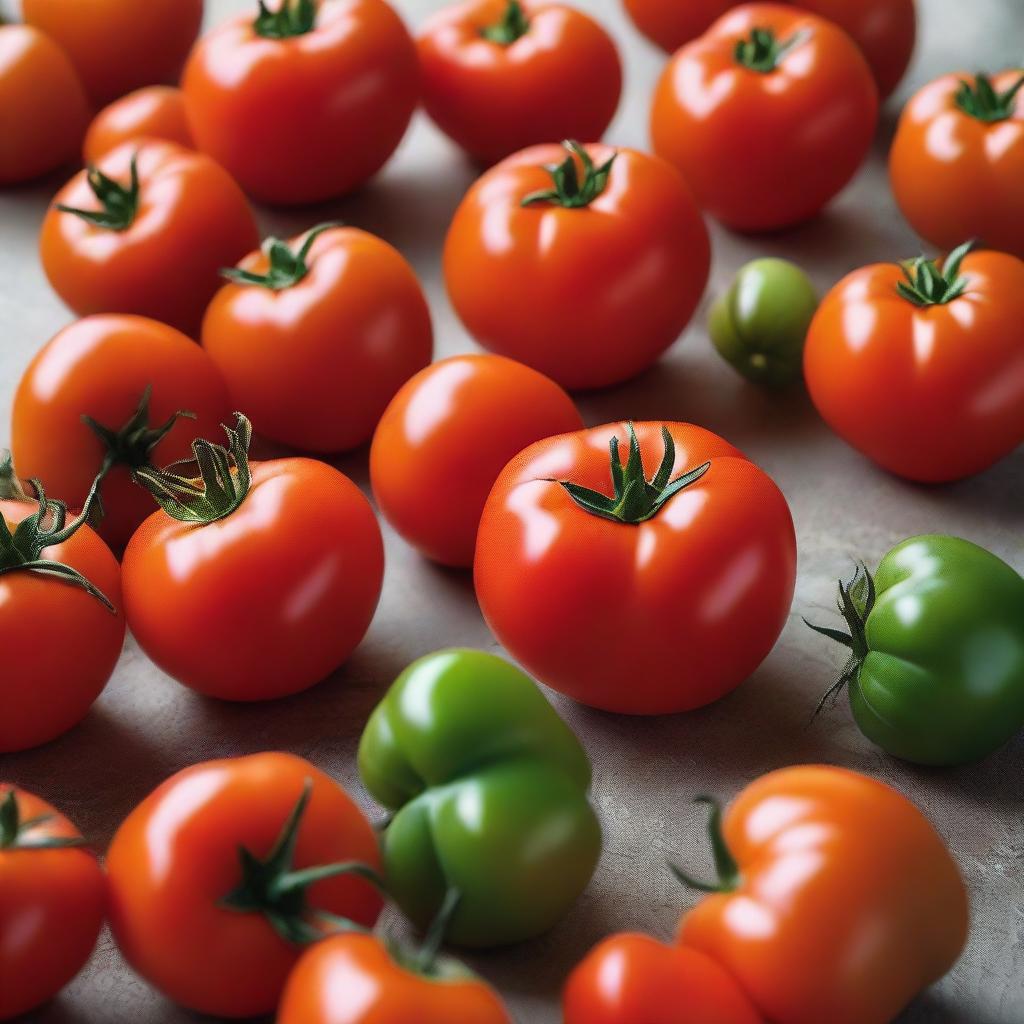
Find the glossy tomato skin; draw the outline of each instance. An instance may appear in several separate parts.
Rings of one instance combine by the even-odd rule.
[[[332,198],[355,190],[380,169],[403,138],[419,96],[419,77],[415,46],[400,18],[384,0],[325,0],[319,6],[313,31],[286,39],[267,39],[255,33],[253,12],[239,15],[207,34],[193,50],[182,80],[191,131],[199,148],[224,165],[252,197],[274,204],[303,204]]]
[[[91,224],[76,215],[57,209],[57,204],[93,211],[100,208],[87,182],[86,171],[78,172],[58,194],[44,218],[40,239],[41,258],[48,279],[60,297],[79,316],[95,313],[132,313],[154,318],[196,337],[206,305],[221,285],[220,268],[231,265],[258,244],[258,233],[251,209],[235,181],[208,157],[165,141],[129,141],[102,156],[96,167],[123,186],[129,184],[131,160],[136,157],[140,185],[137,217],[130,226],[121,231]]]
[[[379,526],[368,502],[351,480],[325,463],[293,457],[253,465],[252,487],[239,508],[227,517],[201,527],[179,522],[160,509],[141,524],[125,551],[123,570],[126,616],[136,640],[157,665],[181,683],[209,696],[244,701],[276,698],[301,691],[320,681],[347,659],[366,633],[376,607],[383,578],[383,546]]]
[[[598,23],[578,9],[545,0],[529,0],[521,6],[529,26],[526,33],[511,43],[492,42],[480,32],[501,22],[509,0],[468,0],[438,11],[425,25],[418,39],[424,107],[439,127],[476,160],[489,165],[527,146],[570,138],[591,142],[601,139],[618,107],[622,83],[621,65],[614,42]]]
[[[699,37],[719,18],[735,5],[734,0],[692,0],[686,3],[678,3],[673,0],[623,0],[623,6],[638,30],[651,41],[669,53]]]
[[[769,231],[795,225],[817,214],[853,177],[867,156],[877,123],[878,93],[865,58],[842,30],[815,15],[777,4],[749,4],[729,12],[702,36],[679,50],[668,64],[655,91],[651,115],[653,150],[681,170],[702,208],[728,227],[742,231]],[[771,72],[756,71],[737,60],[736,46],[756,29],[772,29],[779,40],[798,40]]]
[[[286,753],[263,753],[197,764],[169,778],[134,809],[115,834],[106,860],[110,884],[110,920],[117,944],[133,968],[175,1002],[199,1012],[235,1019],[273,1012],[290,971],[303,952],[303,946],[284,941],[260,912],[241,912],[220,904],[240,883],[239,847],[262,859],[268,855],[308,781],[312,792],[300,824],[293,864],[296,869],[354,860],[378,869],[380,860],[375,833],[351,798],[331,778],[301,758]],[[383,901],[369,883],[350,874],[318,881],[307,891],[308,904],[372,927]]]
[[[477,529],[488,493],[506,463],[528,445],[543,438],[582,428],[583,420],[569,396],[549,378],[516,361],[489,354],[458,355],[435,363],[409,380],[390,403],[375,432],[370,455],[370,474],[377,505],[394,528],[424,555],[443,564],[466,568],[472,565]]]
[[[711,251],[707,231],[685,182],[668,163],[637,151],[596,145],[585,147],[596,165],[616,154],[606,188],[588,207],[572,209],[541,202],[522,208],[521,201],[532,192],[551,188],[551,176],[543,165],[560,163],[566,154],[560,147],[548,145],[523,150],[489,170],[470,189],[455,214],[444,247],[444,272],[449,296],[466,329],[486,348],[529,365],[569,389],[603,387],[629,379],[653,363],[677,338],[693,315],[708,278]],[[643,275],[628,275],[630,267],[643,267]]]
[[[89,117],[88,101],[76,72],[65,54],[51,38],[29,25],[0,25],[0,107],[3,111],[4,144],[0,152],[0,187],[20,184],[55,169],[75,156]]]
[[[104,874],[94,854],[80,847],[32,849],[16,845],[0,848],[0,1020],[12,1020],[44,1004],[65,986],[86,963],[95,946],[106,912],[106,887]],[[20,837],[26,842],[52,839],[81,839],[79,831],[51,805],[28,792],[0,782],[0,801],[13,792],[22,824],[46,815],[49,820],[23,830]]]
[[[214,296],[203,323],[202,344],[227,381],[234,405],[249,414],[263,436],[302,450],[328,453],[349,450],[369,440],[388,402],[407,379],[430,362],[433,344],[429,309],[414,271],[398,251],[379,238],[355,228],[339,227],[318,235],[307,259],[310,270],[298,283],[278,291],[257,285],[228,283]],[[258,275],[267,273],[267,256],[257,250],[239,264]],[[289,241],[292,250],[299,249],[303,235]]]
[[[117,431],[132,417],[147,387],[152,387],[148,424],[158,426],[180,409],[193,412],[195,419],[181,418],[151,453],[158,467],[189,457],[192,440],[201,436],[214,437],[230,415],[229,395],[218,370],[205,353],[186,336],[162,323],[131,315],[98,315],[78,320],[62,330],[36,354],[18,385],[13,402],[11,442],[15,463],[24,478],[42,478],[50,496],[65,501],[73,510],[82,506],[107,449],[81,418],[84,414]],[[152,497],[140,486],[133,483],[127,466],[115,465],[100,485],[104,514],[97,531],[119,554],[138,525],[155,509]]]
[[[114,101],[100,111],[91,122],[84,141],[83,154],[86,164],[97,163],[105,154],[123,143],[148,138],[172,142],[186,148],[192,148],[193,144],[186,119],[183,95],[179,89],[170,86],[154,85],[140,88]]]
[[[1024,262],[1006,253],[979,252],[968,255],[961,266],[968,283],[965,293],[949,303],[918,307],[897,293],[896,285],[904,279],[899,265],[879,264],[857,270],[838,283],[823,301],[808,331],[803,370],[812,399],[824,419],[841,437],[888,471],[918,482],[934,483],[956,480],[980,472],[1014,450],[1024,439],[1024,356],[1015,327],[1024,315]]]

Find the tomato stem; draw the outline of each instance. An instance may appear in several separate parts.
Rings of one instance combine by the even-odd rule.
[[[529,32],[529,22],[523,10],[520,0],[509,0],[501,20],[485,27],[480,30],[480,34],[484,39],[502,46],[508,46]]]
[[[977,73],[973,83],[962,79],[954,98],[959,109],[970,116],[986,123],[996,123],[1011,118],[1015,112],[1017,95],[1024,86],[1024,74],[1021,75],[1011,87],[1000,92],[996,91],[989,76],[983,73]]]
[[[14,789],[7,790],[0,802],[0,850],[38,850],[72,848],[86,845],[83,837],[32,836],[33,831],[53,818],[52,814],[41,815],[31,819],[21,820],[20,811]]]
[[[255,32],[262,37],[281,40],[309,33],[314,28],[317,10],[315,0],[282,0],[276,10],[271,10],[264,0],[258,0],[258,13],[253,25]]]
[[[223,268],[220,273],[224,277],[237,284],[263,287],[275,291],[287,289],[301,281],[309,272],[307,260],[313,244],[318,236],[327,230],[344,226],[339,222],[327,222],[312,228],[306,235],[299,249],[293,251],[284,241],[272,236],[264,241],[262,248],[269,264],[266,274],[259,274],[239,268]]]
[[[747,38],[741,39],[737,42],[734,53],[736,61],[748,69],[761,74],[770,74],[778,68],[784,58],[810,38],[810,30],[802,30],[783,40],[779,40],[772,28],[758,28],[754,27]]]
[[[117,231],[124,231],[134,223],[138,210],[140,189],[137,167],[137,153],[131,159],[129,185],[124,186],[106,175],[94,165],[88,165],[86,171],[87,183],[103,209],[97,211],[80,209],[60,204],[55,207],[62,212],[74,215],[97,227]]]
[[[551,175],[554,188],[532,192],[521,200],[522,207],[544,202],[568,208],[579,208],[588,206],[605,191],[616,153],[597,168],[584,147],[574,140],[566,140],[561,144],[568,154],[562,163],[544,165],[544,169]],[[577,157],[582,165],[583,177],[580,181],[576,161]]]
[[[708,834],[712,849],[717,877],[716,881],[711,883],[701,881],[686,873],[677,865],[670,861],[668,865],[671,872],[685,886],[709,893],[726,893],[734,891],[738,888],[742,880],[738,865],[730,851],[724,837],[721,820],[722,815],[720,806],[715,798],[705,795],[694,797],[694,804],[706,804],[711,809],[708,824]]]
[[[11,451],[5,449],[0,451],[0,500],[6,500],[24,502],[31,501],[14,470]]]
[[[920,307],[948,303],[963,295],[970,281],[960,273],[963,260],[976,243],[972,240],[962,244],[950,253],[940,271],[934,261],[920,256],[909,265],[901,263],[901,269],[906,281],[897,282],[897,291],[903,298]]]

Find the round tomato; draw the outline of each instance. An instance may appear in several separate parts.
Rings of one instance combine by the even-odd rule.
[[[383,582],[383,545],[379,527],[368,501],[347,477],[323,462],[294,457],[249,465],[247,453],[251,430],[248,420],[238,414],[236,429],[226,428],[228,449],[199,440],[192,445],[201,480],[145,469],[136,472],[162,505],[134,534],[124,554],[123,579],[126,616],[136,641],[156,664],[181,683],[209,696],[246,701],[275,698],[305,690],[337,668],[352,653],[370,625]]]
[[[690,320],[707,282],[711,249],[705,225],[681,176],[664,161],[637,151],[566,143],[567,155],[554,145],[533,147],[508,158],[483,175],[468,191],[453,219],[444,248],[444,273],[450,299],[468,331],[485,347],[528,364],[568,388],[597,388],[620,382],[647,368],[674,342]]]
[[[388,407],[375,432],[370,455],[370,477],[379,509],[392,526],[424,555],[444,564],[462,567],[472,566],[478,524],[488,493],[506,462],[528,445],[543,438],[581,428],[584,422],[569,396],[552,380],[520,363],[496,355],[461,355],[437,362],[408,381]],[[444,501],[432,500],[442,494]]]
[[[258,11],[237,16],[202,38],[191,55],[182,80],[191,131],[199,147],[225,166],[251,195],[263,201],[282,204],[303,204],[339,196],[359,187],[382,167],[403,137],[419,97],[419,76],[415,46],[397,13],[383,0],[284,0],[274,12],[261,3]]]
[[[878,91],[862,54],[843,31],[821,17],[779,5],[758,3],[740,7],[720,19],[701,38],[681,48],[668,64],[656,89],[650,118],[654,151],[680,168],[703,208],[730,228],[746,231],[772,230],[794,225],[818,213],[852,178],[868,154],[877,123]]]
[[[407,379],[431,361],[432,333],[429,309],[415,274],[403,257],[386,242],[359,229],[326,224],[284,243],[274,237],[240,263],[240,269],[224,272],[232,281],[221,289],[210,304],[203,323],[202,344],[225,377],[235,408],[244,408],[258,426],[261,435],[302,450],[337,453],[367,442],[390,399]]]
[[[476,160],[490,164],[530,145],[568,138],[596,141],[602,137],[617,109],[623,76],[615,44],[599,24],[578,9],[545,0],[468,0],[437,12],[427,23],[418,40],[425,109],[438,126]]]
[[[170,998],[189,1009],[219,1017],[244,1018],[273,1012],[289,974],[305,947],[346,922],[372,927],[383,903],[368,877],[380,867],[376,834],[347,793],[327,775],[300,757],[282,753],[262,753],[194,765],[169,778],[133,810],[114,835],[107,858],[111,926],[118,945],[132,967]]]
[[[636,27],[645,36],[668,53],[672,53],[683,45],[699,37],[719,18],[735,5],[737,0],[688,0],[682,3],[677,0],[623,0],[623,6]]]
[[[231,413],[227,390],[218,371],[204,351],[173,328],[141,317],[122,315],[97,315],[77,321],[62,330],[38,352],[19,382],[13,401],[11,440],[15,461],[25,478],[39,478],[68,506],[80,509],[98,472],[104,472],[100,492],[103,513],[97,532],[119,553],[139,524],[155,510],[151,496],[132,481],[133,470],[155,463],[162,465],[188,457],[195,437],[214,433]]]
[[[21,0],[25,21],[51,35],[69,55],[95,104],[101,105],[144,85],[175,81],[199,31],[203,12],[203,0],[88,0]]]
[[[824,299],[810,327],[804,353],[805,378],[812,399],[822,417],[846,441],[893,474],[928,483],[957,480],[986,469],[1024,442],[1024,350],[1019,341],[1019,326],[1024,320],[1024,261],[999,252],[967,253],[966,245],[950,255],[942,268],[922,257],[909,268],[898,264],[877,264],[857,270],[838,283]]]
[[[179,89],[167,86],[156,85],[141,88],[111,103],[96,115],[89,127],[83,147],[85,164],[95,164],[108,152],[126,142],[146,138],[172,142],[190,149],[193,145],[186,118],[183,95]]]
[[[589,706],[630,714],[661,714],[700,707],[730,692],[755,670],[772,648],[789,614],[795,582],[796,552],[793,524],[784,496],[768,476],[723,439],[699,427],[680,423],[619,423],[550,438],[530,446],[508,464],[491,491],[480,522],[474,570],[477,595],[486,620],[511,655],[541,681]]]
[[[1024,257],[1024,91],[1024,73],[1015,69],[995,76],[952,74],[941,77],[918,92],[904,107],[890,153],[890,176],[894,195],[905,216],[917,234],[946,251],[967,238],[980,238],[985,245]]]

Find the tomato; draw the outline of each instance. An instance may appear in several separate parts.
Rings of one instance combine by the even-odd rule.
[[[24,20],[51,35],[69,55],[95,104],[102,105],[141,86],[175,81],[199,31],[203,12],[203,0],[91,0],[22,0]]]
[[[274,1011],[288,975],[306,946],[348,921],[371,927],[383,902],[366,876],[380,865],[375,832],[345,790],[309,762],[287,753],[260,753],[251,756],[211,761],[189,767],[166,780],[133,810],[114,835],[107,858],[110,889],[110,923],[119,948],[134,969],[171,999],[197,1012],[235,1019]]]
[[[948,74],[925,86],[909,101],[901,115],[890,153],[890,177],[895,199],[916,233],[942,249],[951,249],[966,238],[980,238],[987,246],[1024,257],[1024,134],[1024,73],[1016,69],[995,76]]]
[[[711,25],[736,5],[736,0],[688,0],[684,4],[673,0],[623,0],[624,8],[638,30],[651,41],[668,53],[672,53],[680,47],[704,34]]]
[[[236,261],[258,243],[257,227],[245,197],[230,176],[209,158],[171,143],[138,140],[121,145],[104,155],[95,166],[77,173],[56,197],[42,224],[40,247],[44,271],[58,295],[78,315],[107,312],[140,314],[160,320],[191,334],[196,333],[206,306],[220,285],[219,269]]]
[[[378,508],[395,529],[424,555],[444,564],[462,567],[472,566],[478,524],[490,488],[506,463],[528,445],[549,436],[581,428],[584,421],[568,395],[550,379],[520,363],[497,355],[460,355],[437,362],[408,381],[387,408],[375,432],[370,454],[370,476]]]
[[[727,972],[708,956],[695,950],[663,944],[643,934],[621,933],[610,937],[597,945],[568,977],[563,996],[564,1024],[734,1024],[763,1024],[763,1019]]]
[[[121,609],[120,571],[112,553],[86,524],[96,494],[92,493],[81,516],[69,522],[65,506],[48,498],[38,482],[39,501],[28,500],[18,481],[8,452],[0,452],[0,636],[6,637],[4,671],[0,675],[0,753],[26,749],[50,741],[74,726],[84,717],[110,678],[122,649],[126,626]],[[0,912],[0,981],[3,974],[3,916]],[[4,1004],[3,989],[0,985],[0,1009]]]
[[[869,153],[878,117],[878,92],[864,58],[843,31],[818,16],[772,3],[741,6],[718,21],[703,36],[679,50],[669,63],[655,91],[650,119],[654,152],[679,167],[703,208],[730,228],[743,231],[775,230],[799,223],[819,212],[852,178]]]
[[[75,509],[82,507],[94,477],[105,468],[100,494],[104,513],[97,532],[120,553],[137,526],[155,509],[147,490],[133,484],[131,471],[154,462],[162,465],[188,457],[194,438],[216,431],[230,413],[227,390],[214,364],[198,346],[173,328],[139,316],[99,315],[78,320],[62,330],[37,353],[19,382],[13,401],[11,444],[16,463],[26,478],[39,477],[51,488],[53,494]]]
[[[450,299],[470,334],[489,349],[523,362],[568,388],[597,388],[627,380],[652,364],[686,327],[704,290],[709,271],[710,244],[704,224],[683,179],[665,162],[637,151],[566,142],[567,155],[552,145],[530,148],[498,164],[472,185],[453,218],[444,248],[444,273]]]
[[[322,462],[298,458],[279,459],[250,466],[247,453],[252,427],[240,414],[235,429],[226,428],[228,448],[197,440],[192,447],[201,479],[187,479],[169,471],[137,471],[163,507],[141,524],[124,553],[123,574],[126,616],[136,641],[155,663],[179,682],[209,696],[246,701],[274,698],[295,693],[320,681],[348,658],[369,627],[380,593],[383,574],[383,543],[374,513],[358,488],[339,471]]]
[[[786,500],[772,480],[729,443],[701,427],[678,423],[617,423],[550,438],[528,447],[502,471],[486,503],[478,534],[474,571],[477,597],[488,624],[509,653],[539,680],[587,705],[624,714],[657,714],[689,710],[712,702],[738,686],[767,657],[788,617],[795,583],[796,551],[793,525]]]
[[[711,893],[682,917],[677,941],[712,956],[736,979],[766,1019],[795,1024],[889,1024],[913,996],[949,971],[965,944],[968,927],[968,899],[958,868],[941,838],[914,804],[882,783],[847,770],[824,766],[802,766],[773,771],[746,787],[726,813],[723,831],[716,806],[709,827],[719,877],[713,884],[698,883],[676,868],[678,878]]]
[[[882,559],[874,576],[861,564],[849,582],[839,581],[839,606],[850,632],[812,625],[813,629],[848,648],[848,662],[826,698],[847,686],[851,708],[862,733],[889,753],[916,763],[945,766],[978,761],[1005,744],[1024,726],[1024,580],[1014,569],[983,548],[953,536],[925,535],[901,542]]]
[[[578,9],[548,0],[466,0],[441,10],[428,20],[418,40],[425,109],[439,127],[475,159],[488,165],[528,146],[571,137],[594,142],[602,138],[618,107],[622,83],[622,69],[615,44],[602,26]]]
[[[400,254],[383,240],[358,229],[325,224],[287,242],[272,238],[240,263],[241,270],[224,271],[231,281],[218,292],[209,306],[202,329],[202,344],[225,377],[235,407],[245,409],[258,425],[261,435],[297,448],[321,453],[348,450],[368,441],[389,400],[407,379],[431,361],[432,333],[429,309],[414,271]]]
[[[809,329],[804,356],[805,377],[812,398],[823,418],[845,440],[890,472],[922,483],[957,480],[988,468],[1024,442],[1024,351],[1018,341],[1018,327],[1024,316],[1024,262],[1010,255],[994,252],[969,253],[963,246],[947,259],[942,269],[922,257],[910,269],[897,264],[877,264],[852,272],[826,295]]]
[[[90,125],[84,141],[84,159],[87,164],[95,164],[108,152],[125,142],[148,138],[172,142],[190,149],[193,145],[186,118],[183,95],[179,89],[166,86],[156,85],[141,88],[111,103],[97,114]]]
[[[28,792],[0,782],[0,1021],[15,1019],[48,1001],[78,973],[91,955],[105,917],[106,889],[103,872],[94,856],[81,847],[84,841],[73,825],[52,806]]]
[[[239,15],[203,37],[194,49],[182,79],[190,127],[199,148],[225,166],[251,195],[265,202],[284,204],[310,203],[342,195],[359,187],[380,169],[401,141],[418,100],[419,78],[415,46],[399,17],[384,0],[285,0],[273,13],[261,4],[259,13]]]

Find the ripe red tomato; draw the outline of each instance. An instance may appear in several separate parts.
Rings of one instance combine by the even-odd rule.
[[[661,714],[698,708],[728,693],[752,673],[771,650],[789,614],[795,582],[796,552],[793,524],[785,498],[771,479],[730,444],[700,427],[675,422],[618,424],[553,437],[530,446],[508,464],[491,491],[479,526],[474,570],[477,596],[486,621],[512,656],[541,681],[585,704],[606,710],[634,714]]]
[[[58,193],[43,222],[40,239],[42,263],[48,279],[60,297],[78,315],[107,312],[141,314],[167,323],[189,334],[196,334],[207,304],[221,283],[219,269],[230,265],[258,244],[258,230],[246,199],[231,177],[209,158],[171,143],[150,140],[125,143],[104,155],[95,166],[79,172]]]
[[[36,354],[19,382],[13,401],[11,443],[16,465],[26,478],[41,478],[55,496],[74,508],[80,508],[105,461],[110,463],[100,491],[104,513],[97,531],[119,553],[139,524],[155,510],[151,496],[131,480],[131,470],[150,463],[161,465],[189,457],[194,438],[214,434],[231,413],[227,390],[216,367],[202,349],[172,327],[139,316],[99,315],[78,320],[62,330]],[[172,419],[178,411],[189,411],[195,418]],[[82,420],[89,416],[102,430]]]
[[[775,4],[757,3],[737,8],[715,23],[703,36],[679,50],[666,67],[655,93],[650,120],[654,151],[680,168],[702,207],[730,228],[746,231],[772,230],[796,224],[816,214],[850,181],[868,154],[877,122],[879,95],[863,55],[842,30],[818,16]]]
[[[434,561],[464,568],[472,565],[478,524],[488,493],[506,463],[528,445],[543,438],[582,428],[584,422],[569,396],[552,380],[520,363],[496,355],[461,355],[437,362],[408,381],[387,408],[375,432],[370,455],[370,475],[376,501],[383,515],[408,542]]]
[[[578,9],[546,0],[466,0],[441,10],[428,20],[418,40],[425,109],[439,127],[475,159],[488,165],[526,147],[569,137],[595,142],[602,137],[618,108],[623,73],[615,44],[602,26]]]
[[[682,177],[663,160],[633,150],[565,143],[568,155],[553,145],[532,147],[507,159],[483,175],[468,191],[453,219],[444,248],[444,272],[450,299],[468,331],[485,347],[528,364],[567,388],[598,388],[628,379],[652,364],[688,324],[704,289],[709,272],[710,246],[706,228]]]
[[[953,481],[984,470],[1024,442],[1024,347],[1020,345],[1019,326],[1024,320],[1024,261],[998,251],[965,254],[963,247],[948,258],[942,268],[922,258],[908,269],[898,264],[878,264],[859,269],[840,281],[824,299],[808,331],[804,355],[804,371],[810,395],[821,415],[842,438],[889,471],[919,482]]]
[[[225,378],[235,407],[245,409],[257,424],[261,435],[302,450],[337,453],[367,442],[390,399],[407,379],[431,361],[432,333],[429,309],[414,271],[396,249],[375,236],[355,228],[325,224],[287,242],[269,238],[262,249],[247,256],[211,302],[203,324],[202,344]]]
[[[183,96],[179,89],[167,86],[156,85],[141,88],[111,103],[96,115],[87,131],[83,148],[85,164],[95,164],[108,152],[126,142],[146,138],[172,142],[190,149],[193,145],[187,122]]]
[[[267,203],[298,204],[328,199],[353,191],[378,171],[394,151],[405,132],[418,99],[419,79],[415,46],[400,18],[384,0],[284,0],[277,10],[238,15],[203,37],[192,52],[182,80],[191,131],[199,147],[224,165],[251,195]]]
[[[118,946],[134,969],[171,999],[191,1009],[219,1017],[244,1018],[273,1012],[289,973],[306,946],[339,926],[339,916],[363,926],[374,925],[383,900],[352,864],[379,870],[380,857],[375,833],[349,795],[327,775],[300,757],[282,753],[262,753],[194,765],[169,778],[132,811],[114,836],[107,859],[110,888],[110,921]]]

